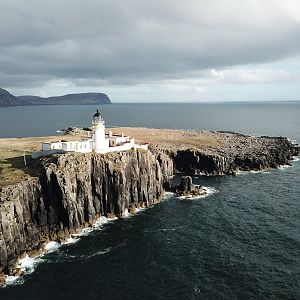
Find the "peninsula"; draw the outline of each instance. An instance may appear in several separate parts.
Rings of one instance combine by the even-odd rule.
[[[11,106],[21,106],[44,105],[87,105],[112,104],[109,98],[106,94],[100,93],[85,93],[69,94],[61,96],[45,97],[33,96],[29,95],[25,96],[15,96],[10,93],[6,90],[0,88],[0,107]]]
[[[133,136],[138,144],[148,144],[148,149],[131,149],[126,151],[103,153],[87,153],[69,152],[62,154],[54,154],[36,159],[31,158],[32,152],[41,150],[41,143],[47,140],[62,138],[62,136],[17,138],[0,139],[0,278],[3,283],[6,275],[18,275],[22,272],[17,266],[18,260],[26,255],[34,256],[44,251],[45,244],[51,241],[63,241],[81,228],[92,225],[100,216],[113,217],[123,217],[127,212],[134,213],[137,208],[151,206],[161,200],[165,190],[172,190],[172,178],[175,173],[190,175],[235,175],[239,171],[266,170],[290,163],[294,156],[299,155],[299,146],[291,143],[286,137],[253,137],[231,132],[196,131],[142,128],[107,128],[107,134],[113,136],[117,132],[122,132],[127,136]],[[84,134],[84,130],[76,130],[76,134],[63,136],[65,141],[76,141]]]

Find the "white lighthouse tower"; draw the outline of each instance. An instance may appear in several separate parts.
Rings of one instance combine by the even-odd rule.
[[[102,116],[99,112],[98,109],[95,114],[94,113],[92,121],[94,136],[94,151],[97,153],[106,153],[108,149],[109,145],[108,144],[108,140],[105,139],[105,122]]]

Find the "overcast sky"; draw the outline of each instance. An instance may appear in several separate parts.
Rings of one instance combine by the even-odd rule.
[[[0,0],[0,87],[7,89],[15,95],[33,94],[43,96],[57,95],[80,92],[106,92],[114,102],[156,102],[179,101],[187,102],[241,100],[300,100],[300,0],[101,0]]]

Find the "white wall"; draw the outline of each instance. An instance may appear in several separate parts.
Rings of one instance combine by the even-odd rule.
[[[94,132],[95,150],[96,152],[101,151],[103,151],[107,149],[109,141],[105,139],[105,127],[103,123],[99,123],[94,125]]]
[[[85,139],[81,141],[58,142],[50,143],[42,143],[42,150],[46,152],[48,153],[44,155],[48,155],[51,153],[47,151],[57,150],[66,152],[71,151],[77,152],[86,153],[92,152],[94,147],[94,152],[103,154],[105,153],[112,152],[127,151],[131,149],[142,149],[147,150],[149,145],[143,145],[135,144],[134,138],[125,137],[121,137],[114,138],[117,143],[125,143],[121,145],[109,147],[109,142],[110,138],[103,139],[101,143],[98,143],[98,150],[94,144],[93,139]],[[103,137],[100,137],[100,142]],[[56,153],[63,153],[61,152],[53,152]]]

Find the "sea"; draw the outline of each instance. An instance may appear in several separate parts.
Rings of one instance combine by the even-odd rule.
[[[63,245],[51,242],[48,253],[34,260],[28,258],[23,261],[22,267],[25,271],[25,275],[15,280],[11,279],[5,287],[0,289],[0,300],[31,299],[211,299],[300,299],[300,163],[297,157],[290,166],[283,166],[279,169],[262,172],[241,172],[237,176],[193,177],[194,183],[203,185],[209,192],[207,197],[186,200],[177,198],[168,192],[161,203],[123,219],[111,220],[101,218],[93,230],[88,230]],[[226,103],[113,104],[100,106],[37,106],[0,108],[0,137],[15,137],[55,135],[57,130],[71,126],[89,126],[95,109],[100,109],[108,127],[123,126],[188,129],[195,130],[233,131],[254,136],[266,135],[273,136],[286,136],[294,142],[300,142],[300,102],[230,102]],[[177,175],[174,180],[180,179]]]

